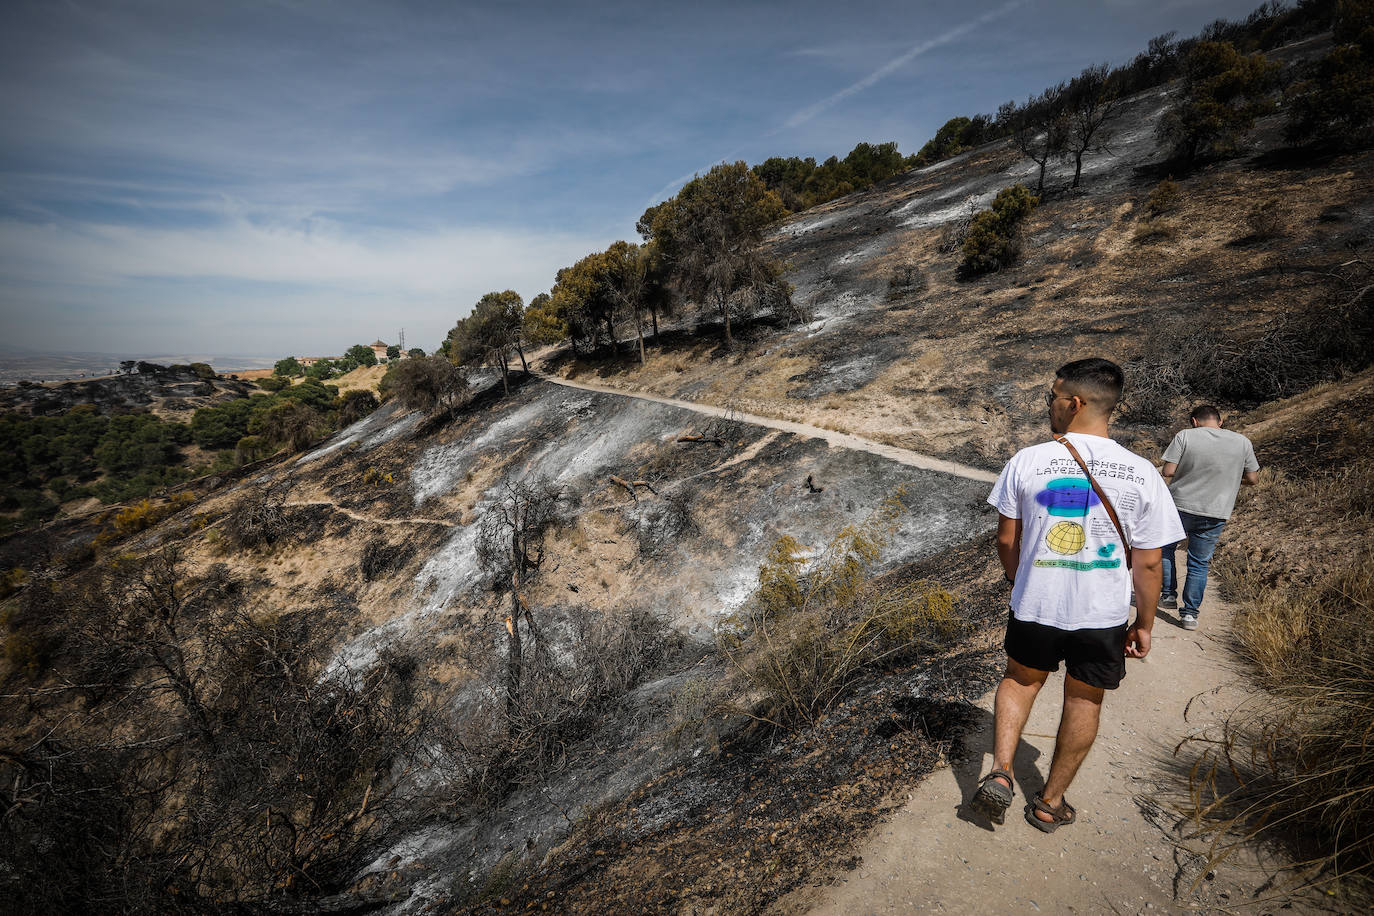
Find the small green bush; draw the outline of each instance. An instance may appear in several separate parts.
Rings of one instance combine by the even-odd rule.
[[[760,568],[758,589],[745,608],[723,625],[717,647],[762,700],[750,713],[780,726],[810,725],[818,721],[856,678],[893,659],[946,645],[964,626],[954,611],[955,596],[931,581],[890,584],[871,575],[884,545],[890,542],[905,507],[900,490],[863,523],[847,526],[815,558],[790,535],[778,538]]]
[[[175,494],[163,503],[154,503],[147,499],[143,499],[118,511],[114,519],[114,532],[120,535],[127,535],[148,529],[164,519],[180,511],[195,500],[195,496],[187,491]]]
[[[290,386],[290,382],[288,378],[274,375],[257,380],[257,385],[264,390],[275,393],[280,391]]]
[[[1039,204],[1039,199],[1021,185],[1013,185],[999,192],[989,209],[976,214],[969,226],[962,248],[963,257],[959,269],[962,276],[972,276],[996,271],[1011,265],[1019,258],[1020,244],[1017,235],[1020,223]]]

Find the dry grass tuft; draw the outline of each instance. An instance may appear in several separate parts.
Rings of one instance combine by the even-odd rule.
[[[717,646],[760,699],[750,714],[780,727],[811,726],[821,719],[860,674],[913,654],[943,647],[964,628],[954,611],[955,597],[937,584],[923,580],[890,586],[873,577],[872,570],[905,508],[900,490],[861,524],[846,526],[816,557],[789,535],[778,538],[760,569],[758,589],[747,606],[724,625]]]
[[[1277,198],[1269,198],[1255,204],[1246,214],[1246,224],[1250,232],[1249,238],[1256,240],[1268,240],[1283,234],[1287,226],[1287,215]]]
[[[1138,225],[1132,237],[1135,244],[1152,244],[1176,239],[1178,235],[1178,229],[1176,225],[1161,218],[1156,217],[1142,220]]]
[[[1298,883],[1321,886],[1355,906],[1374,903],[1374,558],[1357,554],[1314,587],[1271,588],[1258,566],[1246,564],[1228,569],[1227,580],[1240,586],[1246,600],[1234,624],[1242,649],[1273,699],[1235,714],[1219,739],[1190,742],[1195,755],[1190,774],[1191,811],[1203,835],[1212,838],[1211,865],[1217,864],[1246,841],[1265,839],[1285,844],[1293,855]],[[1372,461],[1352,470],[1347,483],[1367,488],[1374,477]],[[1278,479],[1271,486],[1294,489],[1311,485]]]

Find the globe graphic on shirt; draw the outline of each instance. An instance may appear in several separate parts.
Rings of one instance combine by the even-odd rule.
[[[1070,521],[1060,521],[1051,527],[1045,538],[1046,545],[1055,552],[1064,555],[1070,555],[1078,552],[1084,548],[1086,541],[1084,529],[1080,524]]]

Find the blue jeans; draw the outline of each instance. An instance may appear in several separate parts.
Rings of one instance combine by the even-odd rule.
[[[1180,510],[1179,514],[1187,537],[1187,574],[1182,592],[1181,616],[1196,617],[1205,589],[1210,563],[1226,520],[1195,515]],[[1162,597],[1177,597],[1178,587],[1175,560],[1175,550],[1184,542],[1166,546],[1162,549]]]

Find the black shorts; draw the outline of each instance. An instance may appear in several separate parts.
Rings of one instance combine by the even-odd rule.
[[[1110,690],[1118,687],[1126,671],[1124,651],[1128,624],[1105,628],[1067,630],[1032,622],[1021,621],[1009,615],[1004,647],[1009,657],[1024,666],[1042,671],[1057,671],[1060,661],[1065,661],[1068,674],[1087,685]]]

